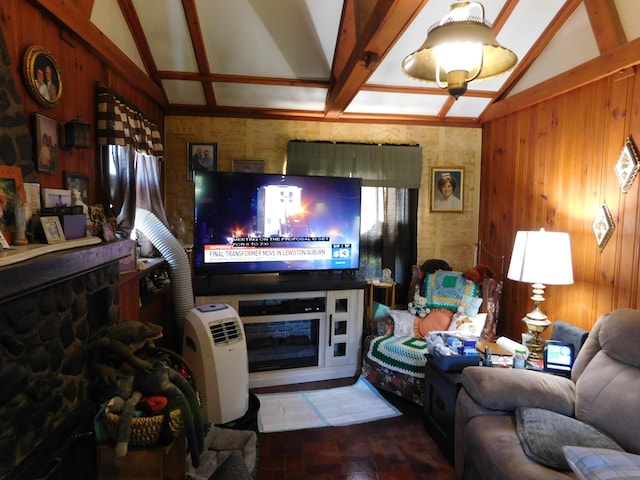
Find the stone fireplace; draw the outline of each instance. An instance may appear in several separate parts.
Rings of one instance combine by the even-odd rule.
[[[0,268],[0,383],[0,479],[66,478],[91,478],[92,460],[95,449],[92,420],[96,407],[89,396],[89,378],[87,374],[87,343],[105,328],[118,320],[118,262],[132,250],[131,242],[127,240],[104,243],[47,254],[36,258]]]

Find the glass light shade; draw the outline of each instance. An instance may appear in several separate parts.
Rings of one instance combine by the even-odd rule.
[[[460,1],[451,5],[451,13],[430,28],[426,39],[420,48],[407,56],[402,62],[402,69],[408,75],[417,79],[436,83],[443,88],[449,88],[440,79],[445,78],[449,72],[458,70],[467,72],[464,88],[466,91],[466,83],[473,80],[489,78],[502,74],[514,67],[517,62],[517,57],[514,52],[500,45],[494,35],[490,25],[484,19],[484,10],[481,4],[474,2],[466,2]],[[470,15],[470,9],[475,6],[479,8],[482,17],[474,17]],[[436,52],[442,48],[446,49],[446,66],[444,59]],[[467,62],[469,57],[475,58],[473,65]],[[463,61],[464,68],[457,68],[458,63]],[[472,52],[467,52],[465,47],[471,47]],[[450,62],[455,62],[455,66],[447,66]],[[465,50],[463,54],[459,53],[462,46]],[[452,45],[457,45],[453,51]],[[481,52],[478,57],[478,47]]]
[[[471,72],[478,69],[482,61],[482,44],[475,42],[451,42],[435,46],[433,50],[438,64],[447,74],[452,71],[457,70],[462,70],[467,72]]]

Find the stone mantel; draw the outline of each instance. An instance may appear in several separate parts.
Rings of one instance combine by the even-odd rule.
[[[98,407],[90,389],[91,379],[88,361],[91,341],[107,327],[117,322],[119,315],[119,261],[131,253],[134,246],[132,240],[117,240],[76,247],[43,254],[33,258],[0,267],[0,377],[2,384],[0,407],[0,478],[4,480],[30,480],[34,478],[53,478],[49,475],[56,470],[55,478],[95,478],[92,453],[95,449],[92,431],[92,422]]]
[[[95,269],[102,265],[121,259],[129,255],[134,247],[132,240],[118,240],[50,253],[17,263],[0,267],[0,303],[7,301],[13,297],[20,296],[40,288],[46,285],[50,285]]]

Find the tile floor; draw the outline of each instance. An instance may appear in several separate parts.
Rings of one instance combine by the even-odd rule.
[[[368,423],[343,427],[334,427],[264,434],[259,434],[259,461],[258,480],[367,480],[371,479],[388,480],[412,480],[416,479],[443,480],[455,480],[455,472],[424,428],[422,421],[422,407],[390,394],[383,392],[384,397],[403,412],[402,416]],[[353,384],[357,379],[342,379],[331,381],[255,389],[253,393],[267,393],[287,391],[309,390]]]

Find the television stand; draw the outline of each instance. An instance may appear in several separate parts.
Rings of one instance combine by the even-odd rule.
[[[365,282],[351,278],[345,279],[336,274],[324,275],[294,275],[250,277],[235,276],[231,278],[210,277],[199,282],[194,279],[194,291],[196,298],[196,306],[215,303],[225,303],[234,308],[243,322],[249,357],[249,387],[255,388],[350,377],[357,375],[360,367],[361,345],[364,311],[364,294]],[[285,344],[290,340],[299,340],[307,336],[315,351],[298,367],[295,362],[282,362],[280,358],[265,360],[265,344]],[[252,357],[258,359],[253,364]]]

